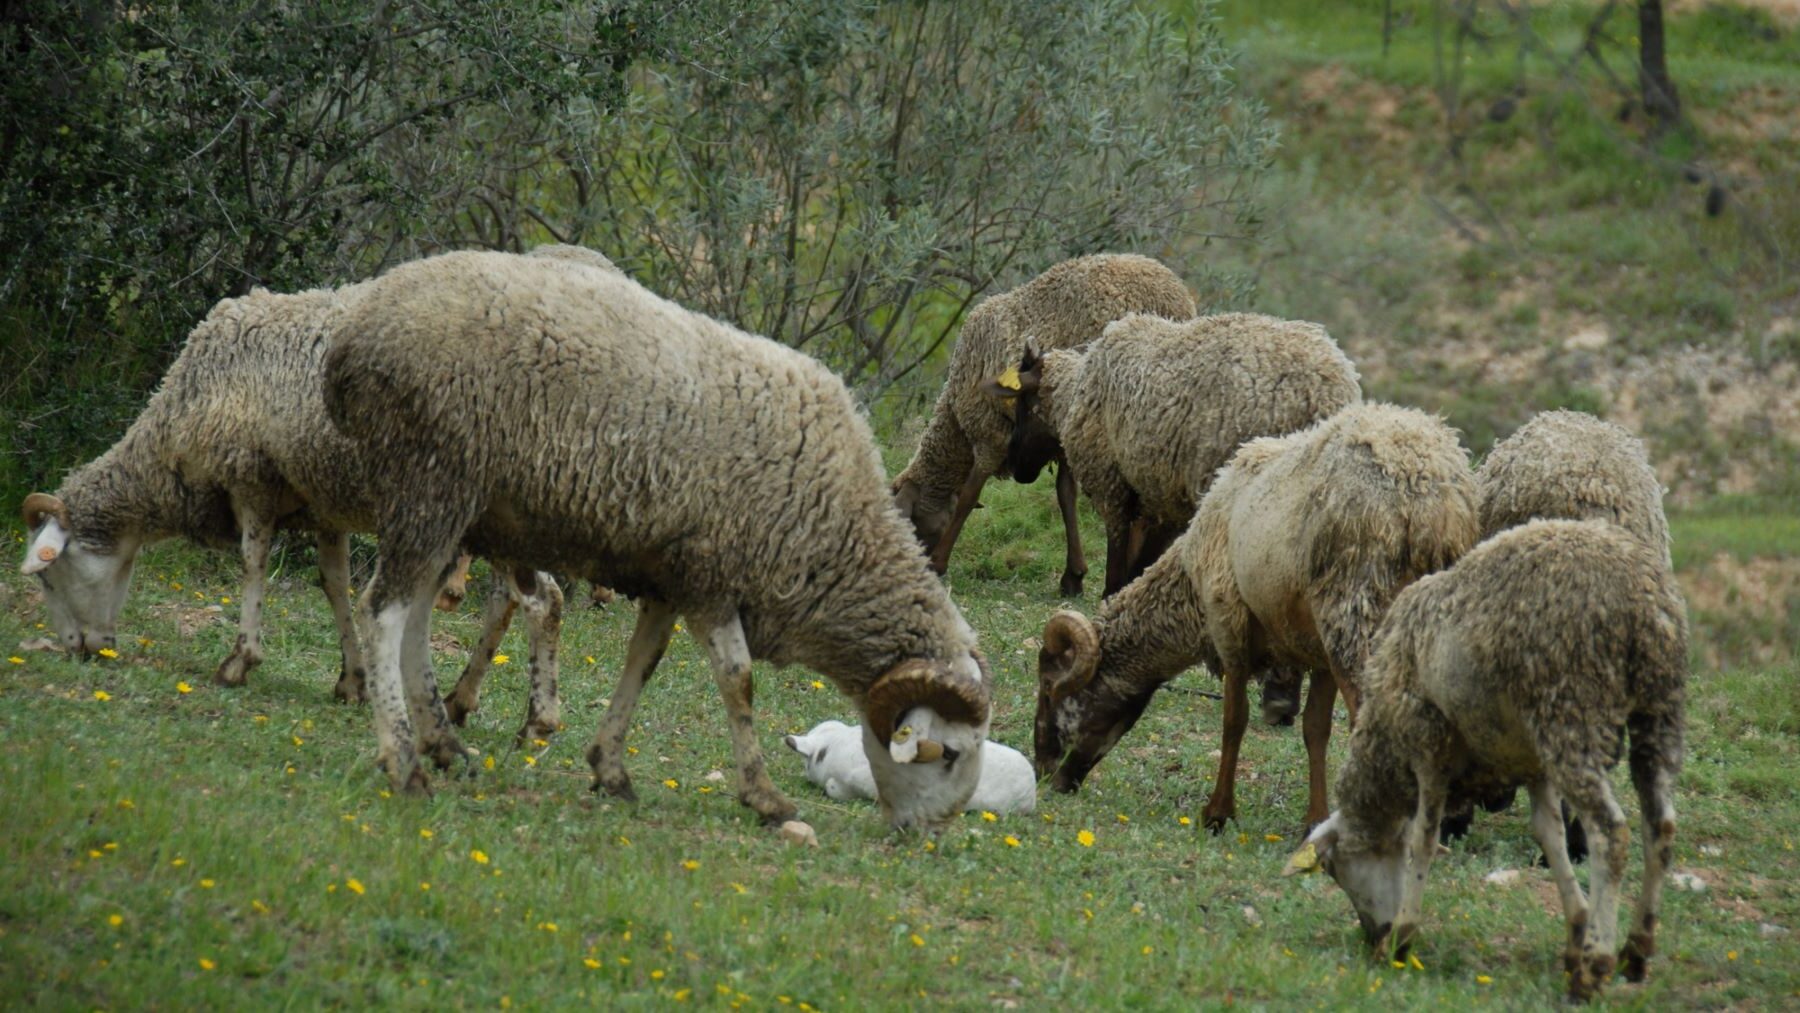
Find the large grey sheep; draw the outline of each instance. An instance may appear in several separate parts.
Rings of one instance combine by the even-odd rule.
[[[263,657],[261,626],[268,558],[277,529],[311,531],[317,538],[321,582],[336,622],[343,662],[335,693],[341,700],[362,700],[365,668],[349,602],[349,533],[373,530],[379,504],[369,496],[370,473],[382,469],[382,460],[365,458],[333,429],[325,415],[320,382],[331,322],[363,287],[282,294],[262,290],[220,302],[194,330],[151,400],[118,443],[95,460],[71,472],[55,494],[32,493],[21,510],[30,533],[23,571],[40,576],[52,625],[68,650],[85,653],[115,646],[116,623],[139,549],[168,537],[182,537],[212,547],[238,547],[245,566],[237,641],[214,675],[219,684],[241,685]],[[550,735],[559,724],[553,661],[556,633],[549,603],[561,601],[552,581],[531,581],[532,694],[523,737]]]
[[[1421,579],[1397,598],[1380,631],[1365,678],[1363,705],[1336,785],[1340,808],[1314,830],[1288,867],[1291,873],[1322,867],[1347,891],[1371,945],[1392,944],[1402,958],[1419,928],[1423,890],[1444,808],[1458,798],[1484,797],[1500,786],[1526,785],[1533,800],[1532,828],[1556,879],[1569,929],[1565,959],[1571,998],[1585,1000],[1611,979],[1629,832],[1608,776],[1629,736],[1629,770],[1640,800],[1645,864],[1642,888],[1621,958],[1629,980],[1640,981],[1653,954],[1660,893],[1672,858],[1674,783],[1682,762],[1687,654],[1685,604],[1655,547],[1604,521],[1536,521],[1487,539],[1448,571]],[[1572,872],[1558,816],[1559,799],[1567,799],[1596,841],[1588,904]]]
[[[1280,436],[1304,428],[1362,399],[1356,369],[1320,325],[1254,314],[1226,313],[1177,322],[1152,314],[1132,314],[1107,325],[1101,337],[1087,346],[1041,352],[1030,342],[1013,377],[993,378],[983,388],[1015,405],[1014,424],[1003,468],[1027,483],[1058,454],[1091,500],[1107,531],[1106,595],[1112,595],[1140,573],[1185,529],[1215,476],[1242,443],[1255,437]]]
[[[1342,691],[1354,721],[1361,673],[1376,627],[1394,596],[1409,583],[1454,561],[1476,541],[1475,493],[1466,453],[1442,421],[1410,409],[1367,402],[1351,406],[1299,433],[1245,443],[1218,477],[1180,540],[1137,580],[1103,603],[1094,622],[1070,610],[1053,615],[1043,634],[1036,730],[1036,761],[1058,790],[1072,791],[1139,717],[1158,687],[1202,659],[1224,677],[1224,725],[1219,775],[1203,814],[1205,826],[1217,833],[1235,813],[1234,773],[1247,716],[1245,684],[1255,671],[1279,664],[1313,673],[1302,723],[1309,759],[1309,826],[1326,816],[1325,762],[1334,696]]]
[[[988,478],[1005,477],[1004,462],[1011,431],[1011,411],[982,392],[979,384],[1018,361],[1029,336],[1043,349],[1068,348],[1097,338],[1108,323],[1135,311],[1184,320],[1193,317],[1196,305],[1182,281],[1160,262],[1138,255],[1102,254],[1063,261],[1018,288],[986,298],[968,314],[953,351],[944,385],[910,464],[894,479],[893,490],[902,514],[911,521],[936,573],[945,572],[952,549]],[[1079,596],[1086,569],[1076,518],[1076,487],[1073,475],[1060,468],[1056,488],[1065,529],[1067,556],[1060,586],[1065,597]]]
[[[624,277],[545,260],[461,252],[403,266],[376,281],[343,320],[326,365],[327,400],[333,421],[364,448],[392,462],[375,487],[383,512],[377,575],[367,600],[379,761],[397,788],[425,790],[419,751],[445,766],[462,756],[432,682],[424,634],[435,581],[465,540],[473,551],[522,566],[555,566],[637,596],[641,608],[619,685],[588,756],[598,787],[629,798],[623,740],[636,700],[682,614],[708,653],[727,712],[743,801],[769,822],[789,819],[796,809],[770,782],[753,730],[751,660],[805,664],[835,681],[865,716],[865,744],[888,819],[896,826],[932,827],[954,816],[975,788],[988,721],[989,680],[973,633],[933,574],[889,497],[871,434],[840,380],[811,358],[665,301]]]

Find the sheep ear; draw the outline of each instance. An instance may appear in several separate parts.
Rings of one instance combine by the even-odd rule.
[[[49,567],[65,551],[69,537],[69,532],[56,517],[51,517],[43,523],[28,545],[26,556],[21,567],[21,573],[28,575],[37,573]]]
[[[1323,870],[1339,838],[1335,815],[1323,823],[1310,834],[1305,843],[1288,860],[1282,874],[1286,877]]]

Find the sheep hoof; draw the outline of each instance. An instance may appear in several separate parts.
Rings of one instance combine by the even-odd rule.
[[[419,766],[416,757],[408,752],[405,756],[386,754],[377,757],[377,765],[388,777],[390,784],[398,794],[416,797],[429,797],[432,793],[429,778]]]
[[[515,747],[522,749],[535,742],[549,740],[557,734],[561,725],[559,721],[552,720],[548,721],[538,718],[528,718],[515,737]]]
[[[351,672],[341,672],[333,691],[334,698],[343,703],[359,705],[367,702],[366,689],[366,679],[364,671],[359,668]]]
[[[1619,960],[1623,966],[1624,978],[1633,983],[1640,983],[1645,980],[1647,973],[1647,962],[1654,950],[1653,943],[1634,934],[1630,937],[1620,953]]]
[[[1060,595],[1065,599],[1075,599],[1081,597],[1083,590],[1083,582],[1084,574],[1074,573],[1066,570],[1061,576],[1060,587]]]
[[[256,665],[242,650],[235,650],[220,665],[214,674],[213,681],[219,685],[231,687],[240,687],[246,684],[249,670]]]
[[[449,770],[460,761],[466,769],[465,773],[472,773],[473,767],[471,754],[454,735],[446,734],[426,746],[426,752],[435,767],[440,771]]]
[[[1203,813],[1203,825],[1211,833],[1216,836],[1223,832],[1227,823],[1233,818],[1234,812],[1228,810],[1219,812],[1207,811]]]
[[[754,810],[758,814],[763,825],[773,827],[795,820],[798,814],[798,807],[776,791],[747,791],[740,795],[740,803]]]
[[[453,695],[445,700],[446,714],[451,724],[458,727],[465,727],[468,717],[478,709],[478,703],[465,703],[459,696]]]

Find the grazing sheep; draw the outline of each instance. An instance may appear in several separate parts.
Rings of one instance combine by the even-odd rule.
[[[784,744],[804,758],[806,779],[823,789],[828,797],[840,801],[876,798],[876,790],[870,767],[861,747],[862,729],[830,719],[816,726],[804,735],[785,735]],[[1019,751],[990,740],[983,743],[981,777],[975,791],[966,804],[965,811],[991,811],[997,814],[1029,814],[1035,811],[1037,780],[1030,763]]]
[[[1356,369],[1319,325],[1253,314],[1227,313],[1178,322],[1148,314],[1132,314],[1107,325],[1101,337],[1086,347],[1041,352],[1029,341],[1015,375],[987,380],[983,389],[1017,407],[1003,468],[1021,482],[1032,482],[1044,465],[1059,457],[1093,503],[1108,532],[1105,595],[1111,596],[1133,579],[1185,529],[1216,474],[1241,444],[1252,438],[1286,435],[1362,400]]]
[[[37,574],[45,587],[46,608],[64,646],[81,654],[115,646],[115,627],[139,549],[163,538],[184,537],[208,547],[239,546],[245,566],[238,638],[213,678],[223,685],[241,685],[262,658],[261,623],[269,552],[277,529],[312,531],[317,537],[321,582],[336,621],[343,661],[335,695],[352,702],[363,698],[364,661],[350,613],[348,534],[373,529],[377,503],[367,497],[368,473],[385,468],[384,458],[364,458],[329,425],[319,385],[331,323],[364,287],[339,290],[315,290],[289,295],[260,290],[220,302],[194,330],[149,403],[119,442],[100,457],[70,474],[56,494],[32,493],[22,511],[30,536],[23,572]],[[554,668],[538,668],[540,657],[554,657],[555,625],[544,620],[531,625],[534,680],[524,737],[553,733],[558,723]]]
[[[1668,526],[1662,505],[1662,488],[1641,441],[1622,428],[1582,412],[1561,410],[1539,413],[1495,447],[1476,472],[1482,538],[1535,519],[1610,520],[1643,539],[1661,554],[1665,567],[1672,569]],[[1450,811],[1443,828],[1444,837],[1458,837],[1468,832],[1475,803],[1492,812],[1509,807],[1517,791],[1509,787],[1490,798],[1473,800]],[[1566,845],[1572,861],[1584,860],[1589,850],[1580,822],[1568,821]]]
[[[637,597],[641,608],[619,685],[588,756],[599,788],[631,798],[622,739],[637,699],[681,615],[708,652],[727,711],[743,801],[771,824],[791,819],[796,809],[770,782],[753,727],[751,660],[806,664],[833,679],[866,717],[864,739],[885,814],[896,827],[933,827],[954,815],[976,787],[988,719],[989,679],[972,631],[930,570],[888,495],[870,431],[839,379],[809,357],[664,301],[623,276],[545,260],[458,252],[403,266],[374,282],[342,322],[326,364],[326,399],[333,421],[358,444],[392,462],[372,490],[383,503],[378,572],[367,600],[380,764],[399,789],[425,790],[419,749],[443,766],[465,756],[447,722],[428,664],[425,625],[436,580],[465,540],[473,551],[520,565],[564,568]]]
[[[1443,422],[1414,410],[1369,402],[1352,406],[1303,431],[1245,443],[1215,481],[1187,530],[1168,552],[1119,594],[1103,602],[1095,622],[1067,610],[1054,616],[1043,631],[1035,752],[1041,775],[1054,772],[1053,788],[1070,792],[1135,722],[1158,687],[1201,659],[1225,680],[1221,767],[1203,821],[1216,833],[1235,815],[1234,777],[1246,716],[1245,684],[1255,671],[1279,664],[1313,673],[1302,724],[1310,762],[1308,825],[1325,818],[1325,757],[1335,693],[1342,691],[1354,721],[1361,670],[1375,629],[1393,596],[1415,579],[1455,561],[1476,539],[1475,490],[1466,454]]]
[[[941,575],[947,568],[949,555],[988,477],[1006,475],[1003,466],[1011,430],[1010,411],[982,393],[979,385],[1019,359],[1027,337],[1035,337],[1042,349],[1066,348],[1096,339],[1108,323],[1135,311],[1183,320],[1194,316],[1195,304],[1182,281],[1162,264],[1140,255],[1090,255],[1059,263],[1016,289],[986,298],[968,314],[952,354],[946,380],[913,459],[892,483],[896,501],[930,555],[932,568]],[[1066,597],[1079,596],[1086,569],[1076,519],[1076,488],[1073,475],[1061,468],[1056,483],[1065,530],[1067,555],[1060,588]]]
[[[1621,958],[1629,980],[1641,981],[1653,953],[1660,892],[1673,855],[1673,787],[1682,761],[1687,650],[1684,602],[1656,547],[1605,521],[1533,521],[1484,541],[1448,571],[1421,579],[1399,596],[1382,626],[1365,677],[1363,709],[1337,782],[1340,809],[1314,831],[1289,865],[1289,873],[1322,867],[1346,890],[1372,946],[1389,939],[1401,957],[1419,929],[1423,889],[1444,808],[1455,798],[1486,797],[1495,787],[1525,784],[1533,800],[1532,828],[1556,879],[1569,929],[1565,959],[1571,999],[1585,1000],[1614,974],[1618,904],[1630,833],[1608,777],[1629,734],[1629,770],[1640,801],[1644,838],[1643,886]],[[1558,819],[1559,799],[1567,799],[1599,846],[1591,871],[1592,908],[1573,875]]]

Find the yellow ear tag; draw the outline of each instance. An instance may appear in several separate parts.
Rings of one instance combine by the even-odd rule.
[[[912,726],[908,725],[900,728],[894,732],[891,738],[891,742],[895,744],[902,744],[906,742],[911,738],[913,731]]]
[[[1318,871],[1320,865],[1315,845],[1309,842],[1291,856],[1284,871],[1284,875],[1292,875],[1300,873]]]
[[[1018,369],[1014,367],[1010,367],[996,378],[996,382],[999,386],[1016,391],[1020,390],[1022,386]]]
[[[38,551],[37,555],[40,560],[46,562],[54,561],[58,554],[58,550],[49,546],[43,546]]]

